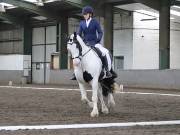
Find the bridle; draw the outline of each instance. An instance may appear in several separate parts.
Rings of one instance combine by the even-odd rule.
[[[76,44],[76,49],[77,47],[79,51],[79,55],[74,57],[71,57],[71,59],[77,59],[77,58],[81,60],[82,58],[83,57],[87,54],[92,50],[92,48],[88,48],[90,49],[83,54],[82,53],[82,48],[80,44],[77,39],[68,39],[73,41],[69,43],[69,42],[66,44],[73,45],[71,44]],[[74,42],[74,40],[75,40],[75,41]]]

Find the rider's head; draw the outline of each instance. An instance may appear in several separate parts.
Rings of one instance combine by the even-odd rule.
[[[85,19],[87,20],[91,17],[92,17],[94,12],[92,7],[90,6],[86,6],[82,9],[82,13]]]

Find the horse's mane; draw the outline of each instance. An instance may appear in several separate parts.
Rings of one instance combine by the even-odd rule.
[[[78,41],[81,45],[85,45],[84,41],[82,39],[79,35],[77,35],[77,39]]]

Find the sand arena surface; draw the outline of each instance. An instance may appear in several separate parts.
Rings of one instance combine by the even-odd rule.
[[[116,107],[108,115],[100,114],[98,118],[91,118],[90,115],[91,109],[80,101],[80,92],[72,90],[71,91],[66,88],[63,90],[42,89],[20,88],[14,88],[0,87],[0,126],[4,126],[31,125],[44,125],[79,124],[102,123],[113,123],[130,122],[153,121],[180,120],[180,97],[176,96],[148,95],[133,94],[128,93],[120,94],[115,94]],[[7,131],[0,131],[0,135],[57,135],[67,135],[71,134],[74,135],[90,135],[95,134],[112,135],[116,134],[127,135],[146,135],[144,134],[150,135],[154,134],[161,135],[176,135],[180,134],[180,125],[173,125],[169,126],[151,126],[119,127],[100,128],[86,129],[72,129],[50,130],[29,130]],[[179,91],[166,90],[168,91],[154,90],[132,89],[128,89],[124,91],[132,92],[136,91],[141,92],[153,92],[175,94],[180,94]],[[88,92],[88,96],[91,100],[91,92]]]

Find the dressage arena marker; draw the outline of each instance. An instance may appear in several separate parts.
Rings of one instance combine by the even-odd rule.
[[[123,84],[120,84],[119,87],[120,91],[123,92],[124,91]]]
[[[55,88],[41,87],[29,87],[15,86],[0,86],[0,88],[5,88],[20,89],[31,89],[46,90],[51,90],[66,91],[80,91],[80,89],[74,89],[60,88]],[[115,93],[122,94],[130,94],[145,95],[151,95],[164,96],[179,97],[180,97],[180,95],[178,94],[170,94],[156,93],[149,93],[135,92],[122,92],[118,91]],[[89,91],[93,91],[91,90],[86,90]]]
[[[180,120],[174,120],[172,121],[159,121],[143,122],[135,122],[119,123],[104,123],[88,124],[75,124],[59,125],[40,125],[32,126],[34,125],[28,126],[0,126],[0,131],[6,130],[8,131],[25,130],[41,130],[46,129],[46,130],[69,129],[73,129],[96,128],[114,127],[126,127],[143,126],[158,126],[175,125],[180,125]]]
[[[9,81],[9,86],[12,86],[13,84],[13,82],[11,81]]]

